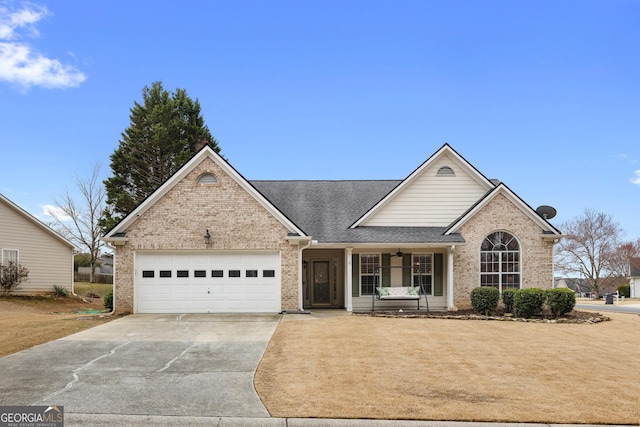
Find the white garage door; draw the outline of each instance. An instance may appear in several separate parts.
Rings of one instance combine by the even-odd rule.
[[[278,253],[268,252],[253,253],[183,254],[136,254],[135,313],[187,313],[280,312],[281,302],[280,261]]]

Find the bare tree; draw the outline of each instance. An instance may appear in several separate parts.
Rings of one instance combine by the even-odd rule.
[[[105,206],[105,188],[99,179],[100,165],[96,164],[89,179],[83,180],[76,175],[76,186],[80,193],[80,200],[76,201],[67,189],[60,199],[54,201],[57,209],[49,211],[54,220],[54,226],[56,230],[80,247],[87,250],[90,255],[91,264],[90,282],[94,283],[94,272],[100,252],[104,245],[101,240],[102,230],[98,222]]]
[[[619,273],[621,240],[624,233],[618,223],[613,220],[611,216],[591,209],[586,209],[582,215],[566,222],[560,226],[565,236],[557,246],[556,259],[556,266],[558,270],[568,275],[577,275],[585,279],[587,284],[596,297],[600,296],[602,292]]]
[[[10,261],[4,264],[0,263],[0,294],[5,295],[19,288],[22,282],[27,281],[29,272],[27,268],[19,264]]]
[[[628,283],[629,269],[629,263],[632,258],[640,257],[640,238],[636,239],[638,240],[625,242],[620,245],[617,251],[616,257],[615,257],[612,269],[613,275],[619,278],[619,283]]]

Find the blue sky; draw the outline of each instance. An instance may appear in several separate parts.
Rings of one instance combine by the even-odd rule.
[[[201,103],[204,119],[230,162],[248,179],[402,179],[446,142],[488,177],[500,179],[534,208],[545,203],[558,209],[555,226],[582,213],[587,206],[612,215],[634,240],[640,233],[640,0],[520,1],[412,1],[332,0],[262,1],[36,1],[29,3],[0,0],[0,192],[45,222],[44,209],[67,189],[74,191],[74,176],[89,177],[94,164],[100,163],[104,179],[110,174],[109,156],[118,146],[121,132],[129,125],[129,111],[144,86],[161,79],[166,89],[183,88]]]

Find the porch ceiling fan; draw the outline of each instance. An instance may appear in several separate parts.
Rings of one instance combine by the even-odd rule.
[[[403,257],[404,254],[403,253],[400,249],[396,252],[395,256],[399,257]]]

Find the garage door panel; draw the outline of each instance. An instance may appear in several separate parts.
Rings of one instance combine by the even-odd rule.
[[[280,312],[281,283],[279,278],[280,264],[279,254],[274,252],[245,254],[234,253],[222,254],[136,254],[136,264],[135,311],[139,313],[230,312]]]

